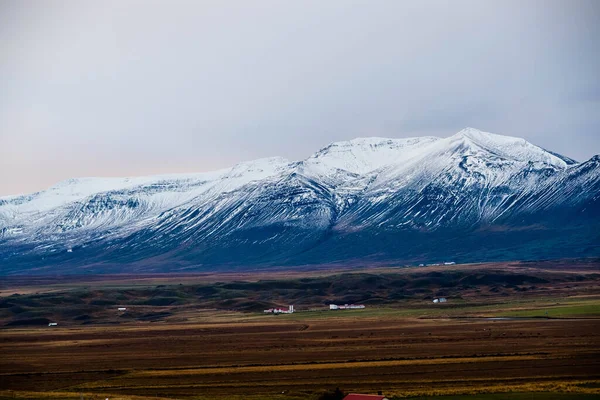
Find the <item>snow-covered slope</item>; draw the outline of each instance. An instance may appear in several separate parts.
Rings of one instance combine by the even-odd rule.
[[[372,137],[354,139],[349,141],[333,143],[320,150],[303,162],[305,167],[317,173],[325,174],[336,169],[343,170],[353,174],[362,175],[386,166],[405,163],[423,153],[433,143],[442,139],[434,137],[429,137],[398,139],[389,139]]]
[[[450,137],[433,142],[413,154],[402,163],[388,165],[374,173],[368,189],[361,198],[360,204],[342,219],[347,225],[351,219],[354,223],[396,226],[425,227],[430,229],[442,226],[469,223],[491,222],[508,209],[518,197],[532,194],[549,177],[567,170],[569,165],[561,158],[521,139],[478,131],[472,128],[467,128]]]
[[[0,198],[0,216],[7,226],[27,236],[57,233],[75,229],[115,227],[140,222],[145,218],[152,218],[160,213],[199,198],[214,196],[233,190],[253,182],[262,180],[279,173],[289,167],[289,162],[282,158],[276,157],[241,163],[229,169],[206,173],[125,178],[85,178],[71,179],[59,183],[48,190],[30,195]]]
[[[120,269],[165,270],[252,264],[297,264],[371,257],[406,260],[419,258],[410,247],[396,248],[395,240],[410,242],[417,237],[423,240],[412,245],[422,257],[435,250],[436,240],[449,240],[445,235],[462,235],[465,239],[453,247],[464,253],[480,254],[469,246],[486,236],[475,232],[503,229],[511,239],[522,236],[531,226],[548,231],[567,230],[576,220],[578,228],[598,225],[600,188],[600,166],[597,157],[581,164],[518,138],[493,134],[467,128],[448,138],[427,137],[402,139],[364,138],[330,144],[304,160],[294,163],[281,158],[270,158],[241,163],[229,169],[206,173],[127,178],[83,178],[64,181],[47,190],[29,195],[0,198],[0,266],[5,273],[32,270],[44,273],[69,266],[100,265],[99,271]],[[592,253],[597,252],[596,237],[588,235]],[[527,242],[523,241],[523,256],[529,255]],[[431,239],[429,250],[420,247]]]

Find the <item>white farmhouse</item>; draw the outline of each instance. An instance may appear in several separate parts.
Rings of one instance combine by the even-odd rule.
[[[359,304],[360,305],[352,304],[348,304],[340,305],[330,304],[330,310],[337,310],[356,309],[364,309],[365,307],[365,305]]]
[[[264,310],[264,313],[283,314],[290,314],[294,313],[294,307],[293,305],[289,305],[287,310],[282,308],[273,308]]]

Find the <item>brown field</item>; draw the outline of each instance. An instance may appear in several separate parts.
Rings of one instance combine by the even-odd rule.
[[[366,310],[307,312],[276,316],[230,310],[184,308],[172,318],[158,321],[129,321],[107,325],[72,325],[55,327],[13,327],[0,329],[0,398],[113,399],[208,399],[226,397],[233,399],[316,399],[322,391],[339,387],[346,392],[375,393],[380,390],[389,397],[407,397],[514,392],[514,398],[531,398],[526,393],[547,392],[557,395],[549,398],[592,398],[600,395],[600,292],[597,280],[580,280],[574,292],[573,284],[558,286],[549,295],[547,290],[522,297],[487,298],[486,303],[479,306],[471,296],[462,299],[460,305],[450,304],[435,308],[431,304],[409,299],[404,303],[368,306]],[[491,320],[483,317],[512,316],[527,318]],[[598,272],[596,268],[578,270],[578,274]],[[103,285],[114,285],[116,280],[105,278]],[[39,283],[49,290],[52,282]],[[552,318],[541,318],[547,311]],[[148,277],[155,285],[157,277]]]

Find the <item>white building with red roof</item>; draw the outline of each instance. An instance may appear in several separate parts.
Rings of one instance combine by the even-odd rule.
[[[282,313],[283,314],[289,314],[294,313],[294,306],[289,304],[288,309],[280,308],[272,308],[264,310],[264,313],[269,313],[278,314]]]

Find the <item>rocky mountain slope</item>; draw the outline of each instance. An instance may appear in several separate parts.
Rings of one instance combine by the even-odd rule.
[[[582,164],[517,138],[498,135],[467,128],[448,138],[427,137],[403,139],[365,138],[333,143],[298,163],[275,157],[238,164],[232,168],[208,173],[128,178],[87,178],[66,180],[45,191],[27,195],[0,198],[0,273],[87,273],[133,271],[178,271],[337,263],[414,263],[450,260],[461,262],[512,259],[600,256],[600,158],[596,156]]]

